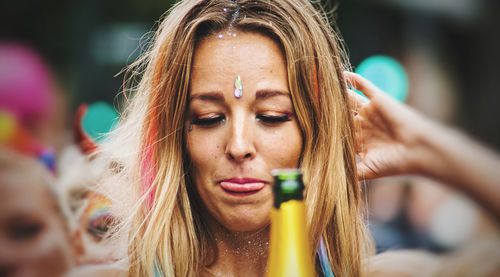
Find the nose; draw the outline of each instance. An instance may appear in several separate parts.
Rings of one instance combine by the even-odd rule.
[[[251,124],[247,123],[243,117],[235,117],[232,121],[229,137],[226,147],[225,152],[226,156],[231,160],[240,163],[248,160],[252,160],[256,154],[256,149],[254,143],[253,131],[249,128]]]

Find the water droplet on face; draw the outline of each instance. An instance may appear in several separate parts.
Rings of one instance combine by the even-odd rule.
[[[223,37],[223,34],[219,34],[218,37],[220,39],[224,38]]]

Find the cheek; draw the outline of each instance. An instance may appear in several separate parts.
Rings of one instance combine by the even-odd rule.
[[[298,161],[302,152],[302,146],[303,148],[302,141],[302,136],[297,126],[296,130],[294,130],[290,136],[290,138],[284,145],[288,149],[289,156],[288,158],[293,161],[295,165],[293,166],[298,166]]]
[[[218,146],[212,137],[208,136],[203,137],[199,135],[193,135],[188,137],[187,142],[187,150],[190,159],[193,164],[197,167],[204,165],[216,158]]]
[[[294,168],[298,166],[298,162],[302,151],[302,139],[301,134],[298,128],[294,126],[293,128],[289,128],[281,132],[277,132],[271,136],[269,135],[262,140],[263,150],[262,152],[266,157],[268,161],[274,163],[271,165],[275,168]]]
[[[205,173],[211,171],[213,166],[217,163],[214,162],[219,159],[224,154],[222,149],[221,142],[218,135],[189,134],[188,134],[186,142],[186,147],[188,154],[189,158],[191,162],[193,177],[198,178],[197,175]]]

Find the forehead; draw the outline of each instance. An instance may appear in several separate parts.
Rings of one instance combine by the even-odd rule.
[[[8,216],[13,213],[20,213],[37,214],[41,213],[47,216],[47,212],[54,209],[57,205],[56,200],[51,196],[49,191],[45,184],[41,181],[34,178],[24,178],[21,176],[7,176],[3,174],[0,174],[2,179],[0,182],[0,217]]]
[[[228,31],[222,31],[222,32],[211,35],[199,43],[195,50],[194,56],[193,69],[194,73],[204,70],[232,70],[244,68],[252,69],[256,68],[269,69],[276,67],[284,66],[284,61],[281,49],[277,43],[267,36],[256,32]]]
[[[234,82],[236,76],[240,76],[243,83],[243,87],[249,89],[249,85],[254,86],[277,86],[279,82],[280,89],[287,89],[284,84],[287,84],[287,75],[284,58],[280,47],[276,42],[267,36],[254,32],[230,31],[224,31],[210,36],[200,42],[195,50],[191,80],[191,92],[195,92],[201,90],[223,90],[226,88],[216,87],[210,88],[210,86],[219,86],[224,85],[231,86]]]

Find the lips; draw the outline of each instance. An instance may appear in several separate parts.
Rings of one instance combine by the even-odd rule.
[[[226,192],[234,195],[243,196],[252,194],[256,193],[264,188],[266,184],[266,181],[257,179],[249,178],[229,178],[231,179],[226,179],[219,182],[220,187]]]

